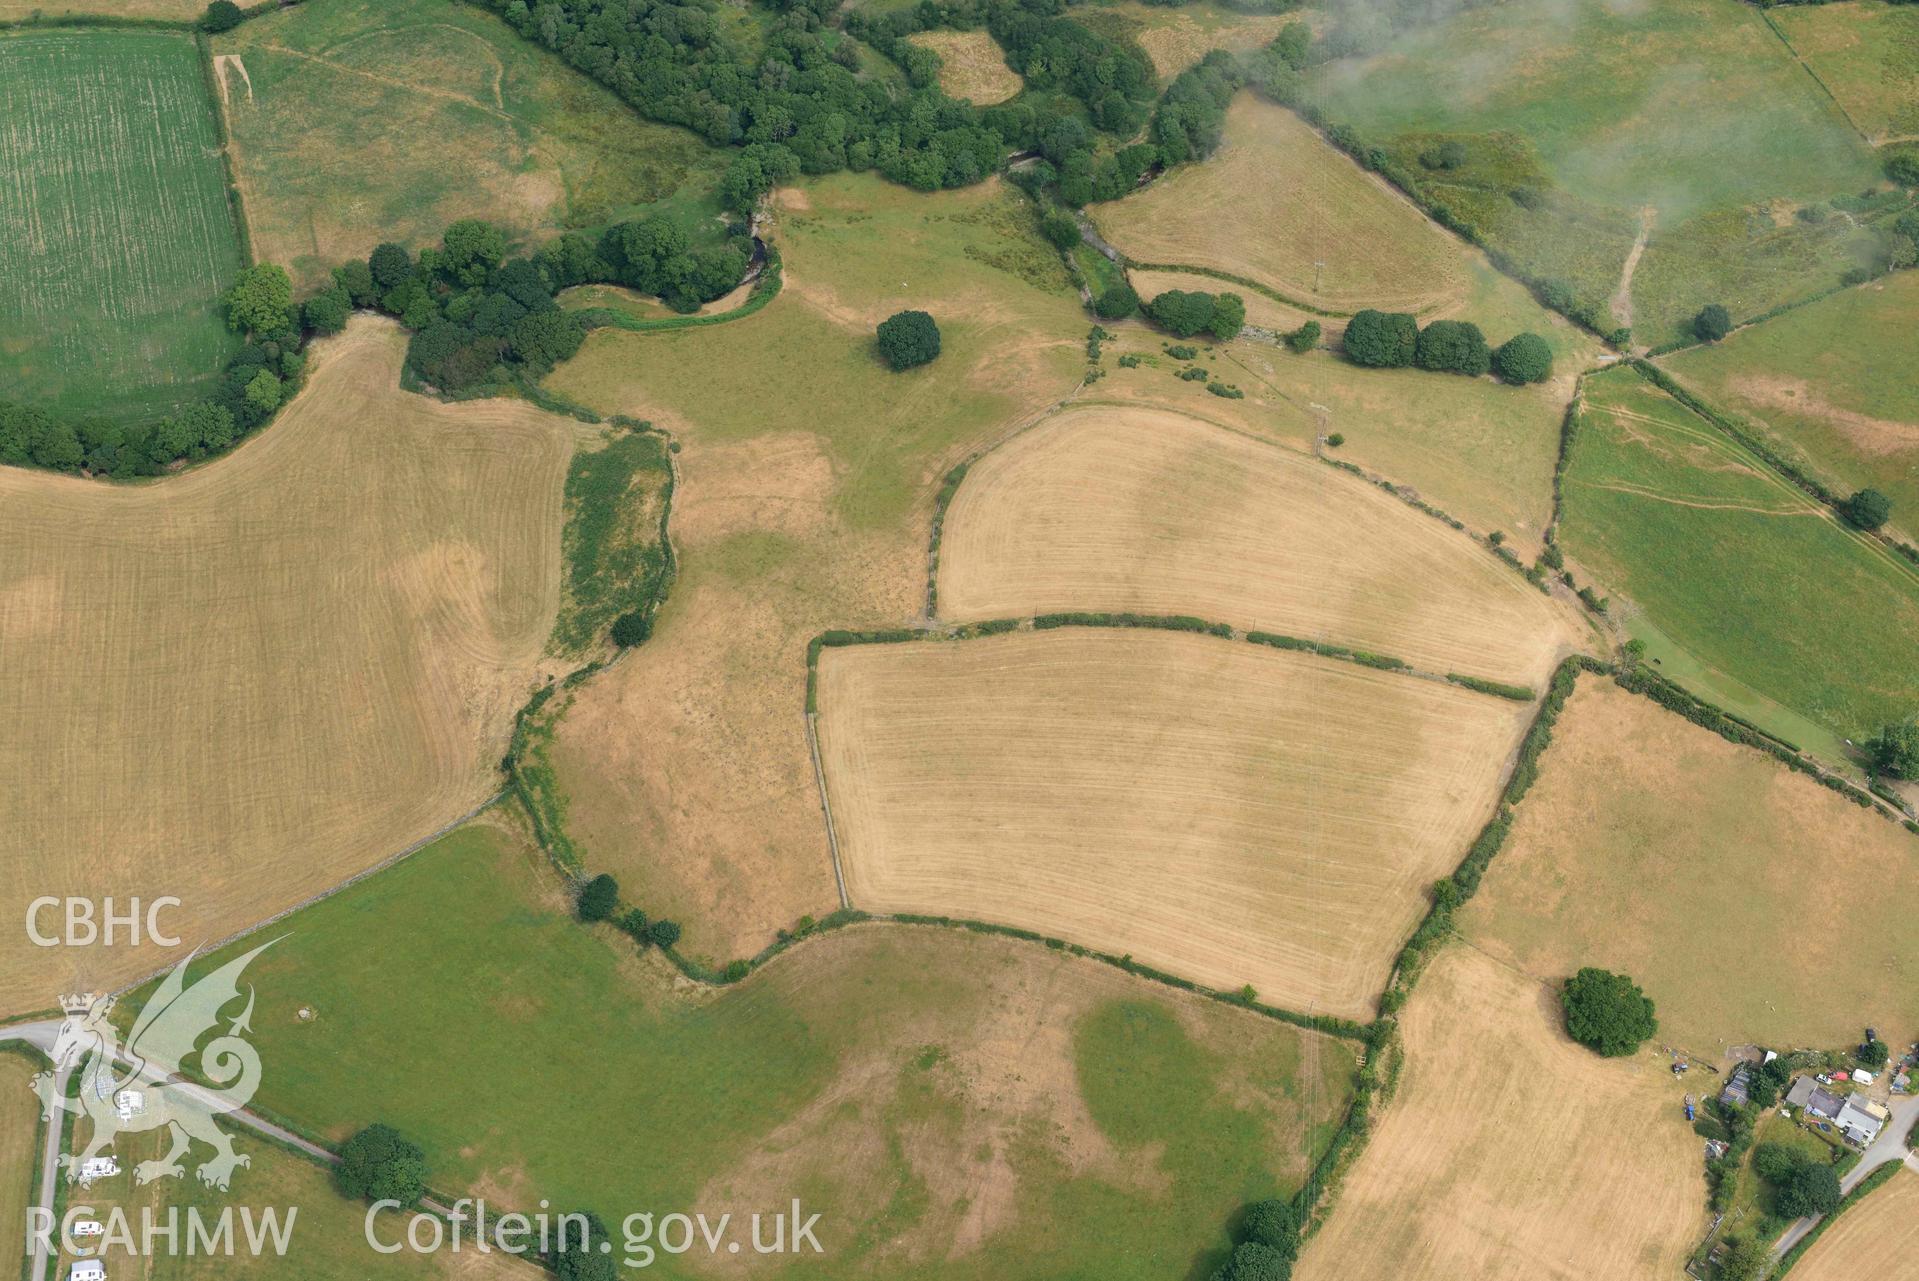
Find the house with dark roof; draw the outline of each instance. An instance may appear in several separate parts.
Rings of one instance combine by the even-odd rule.
[[[1845,1105],[1845,1098],[1826,1091],[1811,1076],[1802,1076],[1795,1079],[1786,1096],[1786,1102],[1817,1118],[1830,1121],[1836,1120]]]

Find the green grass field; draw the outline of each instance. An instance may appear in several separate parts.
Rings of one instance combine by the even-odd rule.
[[[1569,555],[1619,599],[1618,612],[1629,619],[1637,612],[1687,657],[1840,736],[1858,740],[1919,709],[1919,573],[1876,544],[1852,533],[1716,430],[1624,368],[1593,376],[1564,489],[1561,541]]]
[[[1857,126],[1876,141],[1919,136],[1919,13],[1908,5],[1884,3],[1880,0],[1854,0],[1841,4],[1782,6],[1769,13],[1805,64],[1818,75]]]
[[[931,928],[868,926],[806,943],[736,988],[688,991],[661,963],[637,960],[625,935],[579,926],[545,861],[496,827],[471,827],[273,928],[285,937],[253,964],[255,1038],[266,1069],[260,1104],[336,1139],[377,1118],[399,1127],[427,1148],[435,1187],[484,1191],[495,1205],[589,1207],[616,1225],[629,1212],[772,1210],[795,1197],[826,1213],[818,1232],[829,1254],[792,1261],[778,1276],[944,1278],[1082,1274],[1110,1278],[1182,1276],[1204,1249],[1218,1250],[1229,1214],[1241,1198],[1293,1188],[1343,1112],[1355,1059],[1347,1046],[1031,945]],[[660,1275],[690,1276],[698,1256],[655,1262]]]
[[[1894,524],[1910,538],[1919,538],[1919,382],[1895,374],[1909,358],[1909,336],[1919,322],[1919,273],[1902,272],[1739,331],[1723,342],[1682,352],[1667,361],[1670,372],[1720,406],[1730,409],[1762,431],[1774,446],[1840,494],[1873,486],[1894,499]]]
[[[645,121],[612,94],[480,9],[428,0],[309,0],[299,6],[252,20],[215,41],[240,179],[258,256],[287,264],[298,280],[313,281],[336,263],[390,239],[417,248],[437,241],[446,222],[482,216],[522,238],[605,224],[656,204],[695,225],[719,213],[714,187],[725,157],[687,131]]]
[[[160,32],[64,31],[0,35],[0,222],[0,394],[73,414],[152,419],[199,395],[218,374],[236,345],[217,310],[217,297],[242,267],[221,164],[217,128],[194,43],[187,36]]]
[[[1656,209],[1653,235],[1633,286],[1636,336],[1656,344],[1677,336],[1677,324],[1707,301],[1723,300],[1750,315],[1836,281],[1855,250],[1844,238],[1787,225],[1781,238],[1762,208],[1775,200],[1796,204],[1859,191],[1879,177],[1865,144],[1753,8],[1695,0],[1628,6],[1608,0],[1509,0],[1467,8],[1366,58],[1334,62],[1313,75],[1310,92],[1328,116],[1388,145],[1421,183],[1470,218],[1486,237],[1536,273],[1565,279],[1588,301],[1603,306],[1616,285],[1643,207]],[[1424,171],[1415,158],[1436,135],[1462,135],[1474,155],[1456,171]],[[1510,198],[1519,186],[1540,190],[1544,200],[1528,210]]]

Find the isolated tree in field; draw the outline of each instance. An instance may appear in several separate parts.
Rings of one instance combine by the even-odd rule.
[[[1313,350],[1319,343],[1323,328],[1317,320],[1309,320],[1287,335],[1286,344],[1292,352],[1301,354]]]
[[[1062,251],[1070,250],[1081,243],[1082,235],[1079,223],[1066,213],[1055,212],[1047,215],[1041,222],[1041,231],[1045,238]]]
[[[1417,349],[1418,329],[1416,319],[1408,313],[1389,313],[1365,308],[1349,319],[1342,345],[1347,356],[1353,363],[1368,367],[1385,368],[1405,367],[1412,364]]]
[[[1448,140],[1426,150],[1421,153],[1419,159],[1424,167],[1435,170],[1450,170],[1460,168],[1468,158],[1467,147],[1457,140]]]
[[[613,875],[602,873],[587,881],[578,894],[576,901],[576,912],[579,919],[586,922],[596,922],[609,919],[618,905],[619,892],[617,882]]]
[[[238,5],[229,0],[212,0],[204,12],[200,22],[201,29],[209,33],[218,33],[230,30],[244,20],[244,14]]]
[[[1415,363],[1421,368],[1437,372],[1450,372],[1475,377],[1488,372],[1491,362],[1491,354],[1483,334],[1474,323],[1452,320],[1436,320],[1421,330],[1416,341]]]
[[[877,342],[881,356],[894,371],[901,371],[923,365],[938,357],[941,347],[940,333],[932,317],[924,311],[909,310],[897,313],[880,323],[877,329]]]
[[[644,643],[651,635],[651,619],[639,609],[620,615],[613,624],[610,632],[612,641],[621,648],[629,648]]]
[[[1239,295],[1230,292],[1214,295],[1212,314],[1207,329],[1219,341],[1229,341],[1238,335],[1244,326],[1245,310],[1243,299]]]
[[[1878,773],[1897,779],[1910,781],[1919,780],[1919,720],[1909,720],[1904,722],[1887,726],[1866,745],[1873,767]]]
[[[1885,1067],[1890,1059],[1890,1050],[1884,1042],[1874,1038],[1864,1041],[1855,1052],[1855,1057],[1861,1065],[1874,1070]]]
[[[1492,355],[1492,369],[1503,381],[1513,384],[1525,384],[1541,382],[1550,377],[1552,372],[1552,351],[1544,338],[1532,332],[1522,332],[1501,345]]]
[[[291,281],[286,271],[276,264],[256,264],[245,269],[224,297],[229,326],[237,332],[257,334],[271,333],[288,327],[292,303]]]
[[[1716,342],[1722,339],[1730,332],[1732,325],[1730,314],[1724,305],[1715,303],[1703,307],[1693,319],[1692,326],[1695,335],[1704,342]]]
[[[1875,531],[1882,527],[1890,518],[1892,511],[1891,500],[1882,492],[1868,488],[1855,492],[1843,505],[1843,512],[1850,524],[1862,530]]]
[[[1284,1199],[1273,1198],[1251,1203],[1246,1209],[1240,1228],[1239,1236],[1242,1241],[1256,1243],[1272,1249],[1289,1259],[1297,1257],[1299,1245],[1299,1228],[1298,1217],[1291,1203]]]
[[[1289,1281],[1292,1270],[1291,1260],[1285,1255],[1269,1246],[1254,1242],[1243,1242],[1235,1247],[1227,1263],[1214,1273],[1213,1281]]]
[[[404,1206],[415,1206],[425,1191],[426,1167],[424,1152],[397,1131],[383,1124],[374,1124],[358,1132],[342,1147],[336,1173],[336,1183],[342,1193],[351,1198],[398,1201]]]
[[[375,284],[383,291],[395,289],[414,275],[414,260],[404,247],[389,242],[381,244],[374,249],[368,259],[369,272]]]
[[[1658,1027],[1654,1004],[1628,977],[1588,966],[1566,981],[1562,991],[1562,1003],[1568,1034],[1605,1057],[1620,1057],[1634,1053],[1644,1041],[1654,1035]]]
[[[1092,310],[1102,319],[1124,319],[1136,314],[1140,306],[1140,299],[1129,283],[1122,281],[1110,286],[1095,298]]]

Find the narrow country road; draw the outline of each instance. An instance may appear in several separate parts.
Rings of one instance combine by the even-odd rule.
[[[1890,1106],[1891,1118],[1876,1141],[1867,1149],[1859,1162],[1841,1181],[1841,1193],[1849,1193],[1874,1171],[1885,1165],[1901,1161],[1915,1173],[1919,1173],[1919,1154],[1908,1151],[1907,1138],[1919,1119],[1919,1094],[1893,1100]],[[1775,1255],[1782,1255],[1800,1241],[1819,1221],[1821,1216],[1810,1216],[1794,1223],[1775,1248]]]

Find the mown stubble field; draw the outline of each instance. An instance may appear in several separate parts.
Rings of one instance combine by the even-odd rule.
[[[1680,1088],[1653,1054],[1607,1061],[1571,1041],[1562,1030],[1557,999],[1546,986],[1513,972],[1464,946],[1454,946],[1435,959],[1401,1018],[1405,1062],[1394,1095],[1375,1119],[1365,1150],[1342,1185],[1328,1223],[1305,1247],[1296,1274],[1303,1281],[1389,1276],[1415,1281],[1538,1281],[1589,1281],[1594,1277],[1655,1281],[1678,1275],[1707,1222],[1700,1141],[1683,1119]]]
[[[820,655],[818,734],[849,895],[857,908],[950,915],[1012,924],[1120,954],[1227,990],[1250,982],[1264,1000],[1300,1010],[1367,1019],[1399,945],[1427,906],[1422,888],[1455,865],[1490,809],[1506,763],[1531,711],[1524,705],[1402,675],[1205,636],[1154,631],[1072,628],[971,640],[828,648]]]
[[[1577,637],[1577,620],[1469,539],[1364,482],[1302,455],[1184,415],[1138,408],[1089,405],[1070,409],[984,456],[969,469],[946,513],[941,542],[937,603],[943,617],[963,621],[1078,610],[1181,614],[1385,653],[1424,668],[1537,686]]]
[[[492,794],[511,716],[539,675],[560,592],[561,493],[576,425],[512,401],[447,406],[398,390],[404,335],[394,323],[363,317],[314,350],[308,386],[270,429],[224,459],[150,484],[128,488],[9,469],[0,472],[0,639],[0,694],[12,721],[0,748],[0,772],[23,783],[0,795],[5,916],[18,923],[36,895],[179,896],[183,906],[165,922],[189,944],[214,940],[314,894],[426,835]],[[153,947],[41,951],[17,927],[0,938],[0,1009],[42,1009],[71,983],[114,986],[164,962]]]
[[[1658,1003],[1662,1041],[1713,1058],[1726,1046],[1837,1047],[1857,1039],[1860,1027],[1919,1028],[1919,956],[1910,945],[1908,904],[1919,894],[1919,839],[1750,748],[1738,746],[1598,677],[1583,678],[1542,760],[1541,777],[1520,806],[1510,838],[1460,922],[1475,943],[1544,981],[1590,963],[1632,975]],[[1753,956],[1791,957],[1791,963],[1754,968]]]

